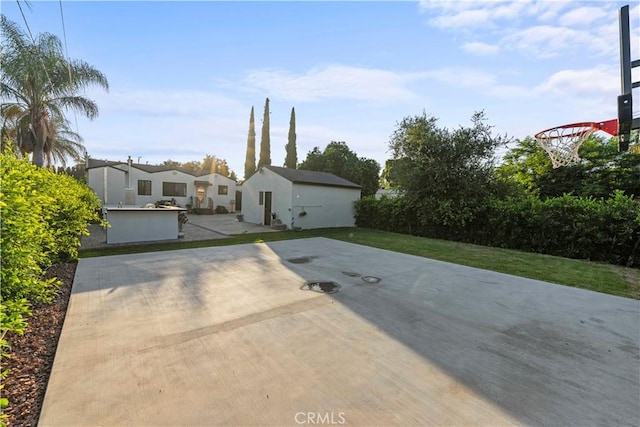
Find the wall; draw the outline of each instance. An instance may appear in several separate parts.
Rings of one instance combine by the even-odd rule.
[[[293,202],[292,206],[293,216],[293,227],[300,227],[303,229],[337,227],[351,227],[355,226],[355,215],[354,202],[360,199],[361,191],[357,189],[338,187],[319,186],[300,184],[293,184]],[[303,210],[307,212],[307,215],[302,217],[298,215]]]
[[[101,167],[99,168],[93,168],[88,170],[88,184],[93,191],[97,194],[103,205],[116,205],[120,202],[125,203],[125,192],[124,190],[126,185],[125,176],[125,172],[111,167]],[[107,191],[105,195],[104,182],[105,170],[107,174]]]
[[[108,244],[169,240],[178,239],[178,210],[168,209],[147,209],[135,208],[131,209],[123,208],[109,208],[107,211],[107,219],[110,224],[106,231]]]
[[[230,211],[232,210],[232,200],[235,208],[235,197],[236,185],[235,181],[227,177],[217,174],[208,174],[196,178],[192,178],[192,187],[193,185],[193,180],[204,181],[208,181],[214,185],[208,187],[207,192],[207,197],[212,197],[214,204],[214,209],[219,205],[223,206]],[[218,185],[225,185],[228,187],[228,191],[227,195],[222,195],[218,194]],[[196,189],[194,188],[187,191],[193,191],[194,197]]]
[[[131,175],[132,173],[131,186],[135,190],[136,198],[136,205],[143,206],[148,203],[154,203],[160,200],[168,200],[175,199],[180,206],[184,206],[190,201],[189,196],[195,195],[195,189],[194,182],[197,178],[189,174],[178,171],[168,171],[149,173],[145,171],[138,169],[133,165]],[[169,196],[164,196],[162,192],[163,190],[163,182],[172,182],[185,183],[187,192],[185,197]],[[152,182],[151,187],[151,196],[138,195],[138,180],[149,180]]]
[[[289,227],[291,222],[291,205],[292,183],[282,177],[267,169],[262,169],[253,175],[242,184],[242,213],[246,222],[257,224],[263,224],[264,220],[264,206],[259,204],[259,191],[265,192],[272,191],[272,212],[276,213],[276,218],[280,220]]]
[[[242,212],[245,221],[262,225],[264,217],[264,206],[258,204],[260,190],[273,192],[272,205],[272,211],[288,228],[299,227],[306,229],[315,228],[340,227],[355,227],[355,217],[354,202],[360,199],[361,189],[295,184],[267,169],[262,169],[262,172],[257,172],[242,184]],[[303,208],[308,214],[303,217],[298,216]]]
[[[148,203],[154,203],[160,200],[166,200],[175,199],[180,206],[186,206],[196,195],[195,181],[206,181],[213,184],[207,187],[206,197],[213,199],[214,207],[221,205],[230,210],[232,200],[235,201],[235,181],[231,179],[218,174],[210,174],[198,177],[179,171],[166,171],[150,173],[138,168],[133,164],[131,170],[131,187],[134,191],[135,197],[134,206],[143,206]],[[104,171],[106,168],[108,175],[108,182],[107,205],[115,206],[120,202],[125,203],[125,189],[129,185],[128,166],[125,164],[112,167],[103,167],[88,169],[88,183],[105,205],[104,196]],[[163,196],[163,182],[177,182],[186,184],[186,197]],[[151,195],[138,195],[138,180],[151,181]],[[218,185],[228,185],[228,195],[218,195]]]

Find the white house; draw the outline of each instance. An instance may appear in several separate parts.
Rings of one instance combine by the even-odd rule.
[[[355,218],[354,203],[361,198],[361,187],[347,180],[328,173],[271,166],[263,166],[242,184],[242,212],[245,221],[257,224],[271,225],[273,220],[278,219],[290,229],[299,228],[305,229],[335,227],[355,227]]]
[[[89,185],[101,200],[104,206],[114,206],[120,204],[130,206],[143,206],[148,203],[154,203],[160,200],[175,200],[178,205],[188,207],[214,209],[218,206],[223,206],[232,213],[235,209],[236,181],[216,173],[194,174],[185,170],[161,166],[138,164],[130,162],[119,162],[89,159],[87,167],[87,180]]]

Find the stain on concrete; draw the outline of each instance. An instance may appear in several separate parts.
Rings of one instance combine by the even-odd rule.
[[[342,274],[352,277],[360,277],[360,274],[355,272],[343,271]]]
[[[338,292],[341,286],[335,282],[327,281],[311,281],[305,283],[301,288],[301,290],[309,290],[321,293],[325,293],[330,294]]]

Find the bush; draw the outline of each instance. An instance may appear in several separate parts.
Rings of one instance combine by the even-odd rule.
[[[214,212],[217,214],[225,214],[229,213],[229,212],[225,206],[219,205],[215,208]]]
[[[23,159],[18,159],[9,154],[0,154],[0,173],[3,181],[0,190],[0,215],[1,221],[0,240],[2,252],[1,262],[0,321],[0,346],[4,355],[8,344],[4,339],[6,332],[23,333],[25,324],[24,317],[29,315],[29,301],[48,302],[53,298],[60,282],[56,279],[42,279],[42,271],[54,263],[77,258],[77,249],[80,244],[79,235],[88,234],[87,227],[91,221],[101,222],[98,216],[100,201],[88,187],[69,176],[56,174],[51,170],[38,168]]]
[[[388,231],[523,250],[573,258],[594,260],[629,266],[640,266],[640,202],[617,191],[609,199],[598,199],[568,195],[542,200],[535,196],[510,197],[489,201],[483,206],[469,206],[466,215],[467,221],[451,223],[446,213],[451,207],[447,201],[440,201],[427,198],[414,202],[405,197],[376,200],[368,197],[356,203],[356,222],[358,226]]]

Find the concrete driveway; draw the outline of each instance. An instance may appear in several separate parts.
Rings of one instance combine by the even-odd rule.
[[[326,239],[311,239],[86,259],[80,261],[41,416],[40,426],[100,425],[164,425],[168,426],[341,424],[350,425],[545,425],[549,426],[636,425],[640,424],[640,302]],[[334,281],[342,286],[334,295],[299,289],[307,281]],[[367,283],[361,276],[378,277],[380,283]]]

